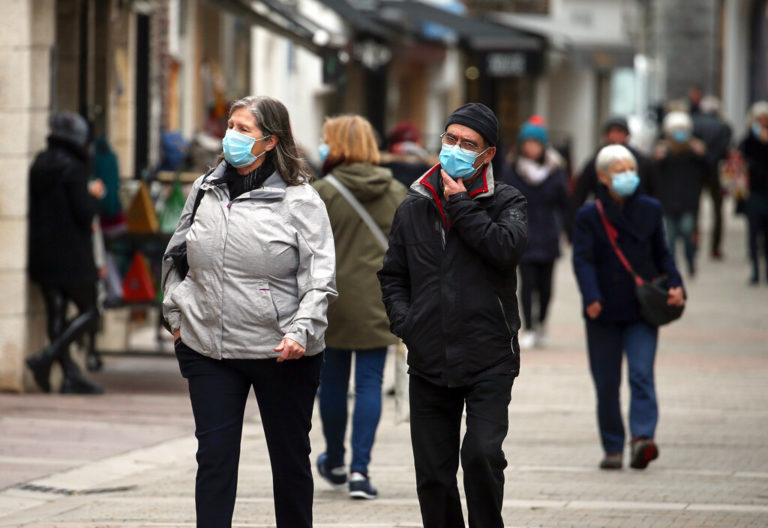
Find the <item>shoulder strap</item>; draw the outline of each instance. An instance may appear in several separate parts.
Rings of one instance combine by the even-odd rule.
[[[203,197],[204,197],[205,192],[199,187],[196,194],[190,219],[190,227],[194,222],[195,216]],[[201,186],[208,178],[213,171],[213,168],[205,175],[201,183]]]
[[[603,206],[600,200],[596,198],[595,203],[596,206],[608,238],[616,255],[627,270],[633,277],[637,285],[643,285],[644,281],[634,270],[625,256],[618,246],[616,240],[618,236],[618,233],[616,229],[606,217]]]
[[[328,174],[323,178],[334,186],[353,208],[368,227],[380,245],[387,251],[388,246],[388,240],[381,229],[362,205],[346,187],[332,175]]]

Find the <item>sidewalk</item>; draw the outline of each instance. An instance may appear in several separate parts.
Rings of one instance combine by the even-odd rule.
[[[725,262],[713,263],[702,250],[699,277],[687,283],[689,302],[684,319],[662,330],[657,359],[657,386],[661,414],[657,437],[661,456],[645,471],[600,472],[596,467],[601,455],[594,414],[595,399],[587,365],[578,294],[567,257],[559,261],[550,327],[550,347],[523,353],[521,377],[516,382],[510,407],[510,431],[504,446],[507,458],[504,516],[507,527],[768,527],[768,283],[749,288],[742,219],[727,215]],[[97,378],[108,391],[100,397],[0,394],[0,527],[93,528],[194,526],[195,443],[191,410],[174,358],[109,357]],[[316,479],[315,526],[341,528],[421,527],[407,424],[393,425],[394,399],[386,398],[370,474],[382,497],[372,502],[355,502]],[[273,527],[270,469],[254,398],[250,401],[244,433],[235,524],[239,527]],[[313,458],[325,448],[317,416],[312,434]],[[389,361],[386,379],[393,379]]]

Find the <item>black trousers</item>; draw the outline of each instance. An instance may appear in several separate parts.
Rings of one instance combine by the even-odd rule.
[[[311,419],[323,359],[321,354],[278,363],[275,359],[253,360],[216,360],[200,355],[182,343],[175,350],[182,374],[188,383],[198,442],[197,460],[198,466],[195,491],[197,526],[201,528],[230,528],[235,503],[241,438],[246,401],[252,387],[258,403],[272,468],[274,501],[277,528],[312,528],[313,480],[309,456]]]
[[[543,323],[546,319],[549,304],[552,292],[552,282],[554,265],[554,261],[548,261],[544,262],[524,262],[519,265],[521,280],[521,287],[520,292],[523,320],[526,330],[532,330],[535,322],[539,323]],[[533,311],[533,299],[535,293],[538,299],[538,313],[536,318],[534,318]]]
[[[98,317],[96,287],[95,283],[84,283],[69,285],[41,285],[46,310],[47,324],[47,332],[49,340],[52,344],[61,336],[65,336],[56,349],[51,351],[55,359],[60,362],[64,370],[65,375],[78,368],[71,359],[69,352],[69,345],[87,334],[89,338],[88,348],[89,352],[93,352],[95,347],[95,333],[98,326]],[[67,311],[70,302],[76,305],[79,314],[72,319],[67,321]]]
[[[417,482],[417,490],[424,528],[461,528],[465,527],[456,476],[460,459],[464,474],[464,484],[470,528],[504,528],[501,512],[503,500],[504,473],[507,463],[501,446],[508,430],[508,410],[514,378],[511,374],[501,373],[492,375],[470,386],[455,388],[441,387],[415,375],[410,376],[410,414],[411,435]],[[462,412],[466,404],[466,432],[462,442],[460,436]]]

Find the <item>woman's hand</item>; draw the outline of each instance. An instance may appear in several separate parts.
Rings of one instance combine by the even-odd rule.
[[[279,346],[273,349],[277,352],[281,352],[281,355],[277,358],[277,362],[281,362],[290,359],[299,359],[306,353],[305,348],[289,338],[283,338]]]
[[[600,301],[595,301],[586,307],[586,312],[588,316],[592,319],[594,319],[598,317],[602,310],[602,306]]]
[[[685,301],[682,287],[678,287],[670,288],[668,291],[668,295],[667,304],[671,306],[683,306],[685,303]]]
[[[180,329],[178,329],[173,332],[174,342],[174,348],[178,346],[181,342],[181,340]]]

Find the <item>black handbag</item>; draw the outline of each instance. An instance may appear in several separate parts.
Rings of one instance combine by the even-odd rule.
[[[635,290],[641,311],[641,316],[648,324],[658,327],[669,323],[681,317],[685,306],[673,306],[668,304],[668,280],[666,276],[662,275],[651,280],[646,280],[636,273],[617,244],[618,233],[615,227],[610,223],[605,214],[601,201],[598,198],[595,202],[608,238],[617,256],[627,270],[632,276],[636,284]]]

